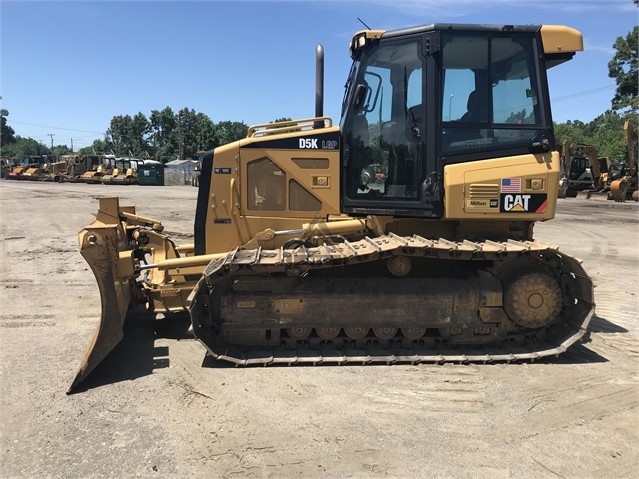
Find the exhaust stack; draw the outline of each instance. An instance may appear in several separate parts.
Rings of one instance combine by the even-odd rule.
[[[315,105],[315,117],[318,118],[324,116],[323,110],[324,98],[324,49],[322,45],[317,45],[316,50],[316,82]],[[317,120],[314,125],[314,128],[324,128],[324,121]]]

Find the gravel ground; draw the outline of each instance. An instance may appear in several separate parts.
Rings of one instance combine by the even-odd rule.
[[[6,478],[58,477],[155,478],[212,477],[304,478],[313,477],[605,478],[634,477],[639,465],[639,353],[638,340],[639,204],[560,199],[556,220],[536,225],[536,239],[561,245],[561,251],[582,259],[596,286],[597,314],[591,325],[591,340],[556,359],[527,364],[350,366],[233,368],[206,359],[203,347],[188,335],[188,318],[178,318],[169,325],[151,321],[142,308],[132,311],[127,320],[125,339],[95,371],[79,394],[65,394],[100,316],[100,300],[92,274],[77,250],[76,233],[93,219],[99,195],[118,195],[122,204],[136,204],[141,214],[159,218],[180,241],[191,235],[197,190],[191,187],[151,187],[37,183],[1,181],[0,369],[1,395],[0,477]]]

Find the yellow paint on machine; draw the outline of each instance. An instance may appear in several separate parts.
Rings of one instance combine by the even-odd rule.
[[[445,219],[461,220],[476,217],[480,215],[502,220],[504,213],[500,214],[499,203],[491,208],[491,200],[501,197],[501,178],[521,178],[521,194],[545,194],[549,197],[556,197],[560,173],[558,151],[539,154],[532,154],[447,165],[444,169],[444,203]],[[534,221],[552,219],[555,214],[555,204],[550,202],[548,207],[541,213],[519,212],[509,212],[509,220],[523,219]]]

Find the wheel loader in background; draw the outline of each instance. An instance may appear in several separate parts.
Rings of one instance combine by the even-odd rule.
[[[245,138],[207,152],[200,158],[202,167],[194,221],[194,244],[176,246],[159,220],[138,215],[133,206],[121,206],[117,197],[101,197],[96,220],[78,234],[80,250],[96,277],[102,300],[101,320],[70,390],[77,386],[123,337],[123,324],[130,302],[143,300],[152,314],[189,311],[194,334],[212,357],[239,365],[268,364],[416,363],[518,361],[558,355],[583,338],[594,311],[593,284],[578,261],[533,238],[533,223],[554,218],[560,170],[553,132],[546,72],[583,49],[581,33],[567,26],[530,26],[433,24],[392,31],[370,30],[356,32],[349,47],[353,63],[347,79],[339,128],[323,115],[323,49],[318,46],[315,118],[251,126]],[[453,116],[449,101],[453,98],[468,98],[466,113]],[[383,178],[372,180],[370,165],[379,165]]]

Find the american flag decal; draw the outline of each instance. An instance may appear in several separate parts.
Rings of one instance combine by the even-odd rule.
[[[521,178],[501,178],[501,193],[521,193]]]

